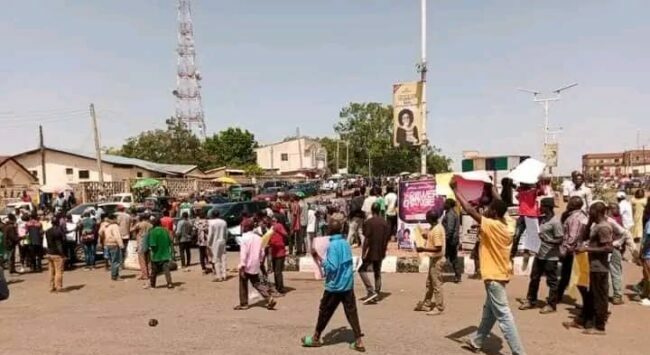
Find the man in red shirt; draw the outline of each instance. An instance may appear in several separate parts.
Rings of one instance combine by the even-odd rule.
[[[291,224],[290,228],[289,249],[289,254],[294,254],[294,246],[295,248],[295,254],[298,255],[304,254],[303,245],[301,235],[301,225],[300,221],[301,213],[301,208],[298,196],[294,196],[290,206],[290,212],[291,216],[290,220]]]
[[[170,234],[171,235],[175,235],[173,234],[174,230],[174,221],[172,217],[170,217],[170,215],[168,211],[163,211],[163,216],[160,221],[162,227],[166,229]]]
[[[286,254],[285,243],[285,239],[287,236],[287,232],[284,226],[275,218],[273,218],[272,227],[273,233],[270,238],[269,243],[276,289],[281,294],[285,293],[283,281],[283,272]]]

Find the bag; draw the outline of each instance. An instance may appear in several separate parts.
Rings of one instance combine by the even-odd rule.
[[[95,239],[94,237],[94,233],[90,232],[84,232],[81,237],[81,242],[85,244],[91,244],[93,243]]]

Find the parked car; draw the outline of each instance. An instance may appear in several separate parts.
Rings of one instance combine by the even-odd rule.
[[[134,201],[134,199],[133,194],[129,193],[118,193],[120,194],[115,194],[111,196],[108,202],[117,203],[121,204],[122,205],[126,208],[130,208]]]
[[[6,205],[6,206],[0,213],[0,220],[4,221],[10,213],[16,215],[22,210],[27,211],[30,215],[36,211],[36,207],[32,203],[28,202],[14,202]]]
[[[305,197],[313,196],[317,194],[318,193],[318,189],[314,184],[310,183],[302,183],[295,185],[291,190],[290,188],[289,193],[296,194],[299,192],[303,193]]]
[[[209,214],[213,210],[219,211],[220,218],[224,219],[228,226],[227,247],[231,249],[238,249],[241,242],[241,238],[242,234],[240,226],[243,218],[243,214],[246,213],[251,217],[259,212],[264,210],[268,207],[268,203],[265,201],[247,201],[243,202],[238,202],[215,205],[206,205]]]

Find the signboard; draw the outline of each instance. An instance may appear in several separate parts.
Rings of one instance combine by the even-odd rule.
[[[422,82],[409,82],[393,85],[393,123],[394,127],[393,132],[393,143],[395,147],[404,146],[421,146],[422,122],[423,117],[422,108]]]
[[[544,160],[547,166],[550,167],[557,167],[558,163],[558,144],[556,143],[545,143],[544,146]]]
[[[413,244],[418,234],[429,227],[426,223],[426,213],[432,209],[439,209],[440,213],[443,210],[445,197],[437,194],[435,179],[400,182],[398,200],[399,211],[398,216],[398,230],[397,235],[399,249],[413,249]],[[422,224],[418,231],[417,225]]]

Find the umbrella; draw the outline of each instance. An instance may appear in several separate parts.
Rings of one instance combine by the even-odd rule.
[[[301,198],[304,198],[305,197],[305,193],[301,191],[298,191],[294,194],[297,196]]]
[[[229,177],[220,177],[214,180],[214,181],[226,184],[237,184],[237,181]]]
[[[154,187],[159,185],[160,181],[156,179],[150,178],[145,178],[137,181],[133,186],[133,188],[139,188]]]

